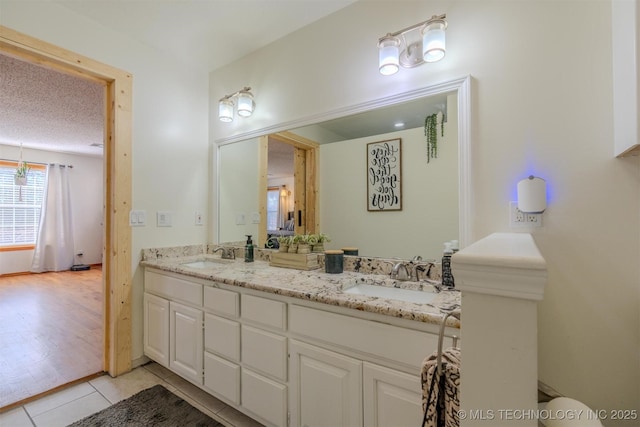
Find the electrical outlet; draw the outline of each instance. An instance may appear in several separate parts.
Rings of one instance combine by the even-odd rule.
[[[517,202],[509,202],[509,221],[510,227],[514,228],[523,227],[542,227],[542,214],[525,213],[519,210],[517,206]]]
[[[197,211],[195,213],[195,225],[203,225],[204,219],[203,220],[203,215],[201,212]]]
[[[517,202],[509,202],[509,221],[511,227],[521,227],[526,225],[526,218],[524,213],[517,208]]]
[[[172,213],[168,211],[157,211],[157,227],[172,227]]]
[[[542,225],[542,214],[538,214],[529,213],[525,214],[525,220],[527,224],[527,225],[535,227],[541,227]]]

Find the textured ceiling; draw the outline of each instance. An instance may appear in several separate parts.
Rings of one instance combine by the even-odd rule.
[[[21,145],[28,148],[101,156],[103,152],[102,148],[94,146],[103,144],[104,96],[104,86],[6,56],[0,55],[0,144],[11,145]]]

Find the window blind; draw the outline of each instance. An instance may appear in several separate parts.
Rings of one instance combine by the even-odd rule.
[[[273,188],[269,188],[267,194],[267,230],[278,230],[278,220],[280,205],[280,189],[277,187]]]
[[[44,192],[46,173],[46,167],[41,165],[30,165],[31,169],[28,174],[28,184],[22,187],[15,185],[14,178],[17,162],[3,161],[0,164],[0,246],[27,245],[35,244],[38,230]]]

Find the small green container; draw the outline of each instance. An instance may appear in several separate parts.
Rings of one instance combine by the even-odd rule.
[[[324,252],[325,256],[325,272],[332,274],[338,274],[343,272],[344,260],[344,252],[341,250],[328,250]]]

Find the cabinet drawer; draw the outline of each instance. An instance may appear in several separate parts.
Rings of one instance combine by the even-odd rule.
[[[225,319],[211,314],[205,313],[205,319],[204,340],[205,350],[215,353],[232,360],[236,361],[240,361],[240,327],[239,323],[234,321]]]
[[[234,404],[240,404],[240,367],[233,363],[225,360],[205,351],[204,358],[204,383],[205,387],[227,399]]]
[[[241,396],[242,406],[254,414],[262,418],[266,421],[277,426],[287,426],[287,387],[281,384],[246,369],[242,369],[242,389]]]
[[[249,326],[242,326],[242,359],[243,363],[261,372],[283,381],[286,381],[287,375],[287,338]]]
[[[286,330],[286,303],[249,295],[242,295],[241,311],[241,315],[243,319],[247,320],[280,330]]]
[[[417,368],[421,366],[425,357],[437,350],[438,335],[409,329],[376,322],[294,305],[290,305],[290,328],[293,333],[330,343],[371,355]],[[452,345],[452,338],[445,338],[444,343],[445,348]]]
[[[206,286],[204,288],[204,307],[227,317],[237,318],[239,315],[239,294],[235,292]]]
[[[163,296],[171,300],[177,300],[198,306],[202,306],[203,298],[203,286],[200,284],[150,271],[145,271],[145,291],[158,295]]]

